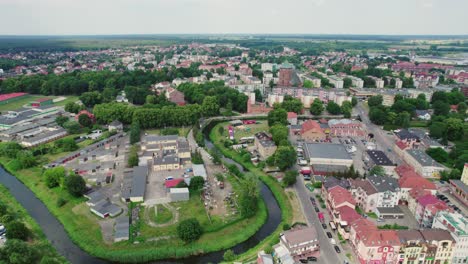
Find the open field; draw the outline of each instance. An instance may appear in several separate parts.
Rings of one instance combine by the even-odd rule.
[[[268,131],[269,129],[268,124],[266,120],[261,120],[259,124],[241,125],[243,126],[234,127],[234,136],[236,140],[238,140],[243,137],[249,137],[253,136],[257,133],[263,131],[269,132]],[[228,125],[227,124],[223,127],[225,127],[225,133],[224,133],[227,137],[228,133],[228,128],[227,130]]]
[[[187,137],[188,134],[191,128],[192,127],[176,127],[175,130],[176,128],[179,132],[179,136],[183,137]],[[149,130],[145,130],[145,133],[152,135],[161,135],[161,130],[164,130],[162,129],[147,129]]]

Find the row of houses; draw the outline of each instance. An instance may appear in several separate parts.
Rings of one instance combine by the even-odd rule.
[[[466,228],[466,220],[449,211],[437,211],[434,219],[429,226],[422,225],[427,229],[411,230],[381,230],[373,223],[355,211],[357,206],[370,210],[375,207],[378,214],[380,208],[394,205],[398,203],[398,186],[392,177],[376,177],[366,180],[349,181],[345,179],[339,179],[332,177],[328,177],[322,186],[322,195],[326,202],[327,209],[341,236],[350,241],[353,250],[358,257],[360,263],[417,263],[453,263],[461,263],[467,260],[466,247],[466,230],[461,232],[458,228]],[[453,224],[448,224],[446,218],[449,214]],[[455,216],[458,221],[452,220]]]

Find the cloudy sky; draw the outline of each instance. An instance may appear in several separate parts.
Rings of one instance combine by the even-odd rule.
[[[178,33],[291,33],[330,34],[468,34],[468,0],[0,0],[0,35],[83,35],[106,34],[155,34]]]

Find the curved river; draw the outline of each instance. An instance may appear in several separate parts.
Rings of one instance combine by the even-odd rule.
[[[0,167],[0,183],[7,187],[11,193],[36,221],[42,229],[48,239],[61,255],[68,259],[71,263],[78,264],[84,263],[89,264],[111,263],[92,256],[88,254],[72,242],[61,223],[50,213],[45,205],[35,196],[33,192],[22,183],[15,177]],[[277,202],[270,190],[265,184],[260,183],[260,192],[268,209],[268,218],[266,222],[254,235],[244,242],[233,247],[232,250],[237,254],[242,253],[255,246],[275,230],[281,221],[281,211]],[[151,263],[217,263],[223,260],[224,251],[219,251],[196,256],[192,256],[187,258],[156,261]],[[242,166],[230,159],[223,157],[224,161],[238,166],[241,171],[243,171]],[[210,141],[206,140],[206,144],[209,149],[214,147]]]

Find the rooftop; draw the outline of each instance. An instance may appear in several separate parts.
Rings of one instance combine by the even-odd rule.
[[[462,215],[458,213],[455,213],[443,211],[439,211],[436,217],[438,220],[439,218],[441,223],[444,223],[444,220],[454,228],[455,232],[459,235],[467,236],[468,234],[468,220]]]
[[[282,235],[283,235],[285,241],[290,245],[296,245],[313,240],[314,240],[318,239],[317,232],[315,228],[313,227],[306,227],[308,228],[297,229],[285,231]]]
[[[394,178],[386,176],[382,176],[370,175],[368,177],[367,175],[367,180],[371,183],[378,192],[388,192],[386,191],[396,192],[399,187],[397,180]]]
[[[367,150],[366,152],[369,157],[375,165],[384,166],[394,166],[394,164],[387,156],[383,151],[377,150]]]
[[[333,144],[327,143],[323,144],[317,143],[304,143],[305,154],[306,158],[314,158],[333,159],[337,159],[352,160],[352,158],[348,152],[347,152],[345,147],[341,144]]]
[[[130,197],[144,197],[144,195],[146,187],[146,182],[148,171],[148,167],[146,166],[137,166],[133,168],[132,181],[132,183],[130,193]]]
[[[439,163],[433,159],[423,151],[419,149],[410,149],[405,151],[409,154],[419,163],[423,166],[427,166],[438,167],[443,168],[443,166]]]

